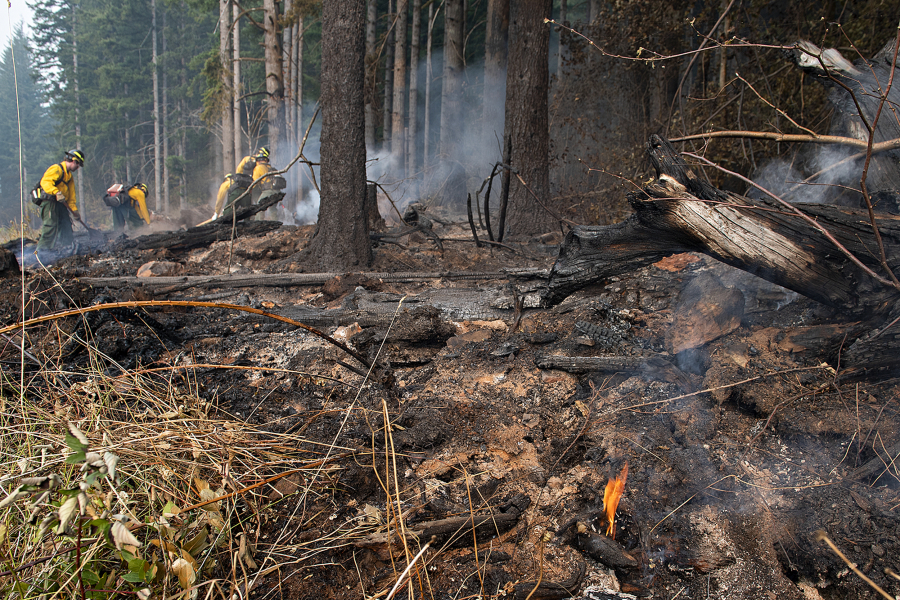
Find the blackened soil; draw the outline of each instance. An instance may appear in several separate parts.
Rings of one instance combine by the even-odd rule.
[[[897,381],[888,376],[842,383],[829,349],[792,345],[791,333],[817,324],[839,322],[839,316],[792,293],[699,256],[685,255],[581,291],[553,309],[510,309],[493,320],[452,320],[438,312],[404,313],[396,330],[389,321],[321,327],[378,360],[375,379],[362,377],[367,368],[323,340],[284,323],[226,309],[190,308],[118,309],[62,321],[65,330],[92,343],[121,370],[164,366],[187,357],[196,364],[256,367],[242,370],[201,367],[196,372],[200,393],[233,418],[296,436],[298,450],[351,454],[303,485],[247,497],[259,521],[249,529],[262,570],[282,562],[258,581],[249,597],[339,600],[386,596],[410,557],[427,539],[389,546],[377,535],[395,531],[398,501],[407,526],[501,510],[520,494],[531,501],[509,530],[447,543],[438,540],[412,574],[415,598],[526,597],[536,583],[562,582],[585,570],[570,592],[580,598],[588,587],[657,598],[800,599],[873,598],[877,594],[816,536],[823,531],[851,562],[892,596],[900,592],[900,501],[897,459],[900,425]],[[27,317],[95,303],[146,298],[146,289],[82,285],[78,277],[133,275],[141,264],[155,259],[181,263],[185,275],[226,273],[229,249],[224,242],[183,255],[139,251],[66,259],[49,274],[28,274]],[[350,294],[419,294],[470,287],[475,304],[485,290],[507,289],[507,280],[390,284],[356,276],[318,288],[187,289],[153,298],[216,298],[278,312],[297,307],[339,308]],[[510,267],[551,267],[556,248],[535,242],[515,252],[446,241],[443,254],[426,238],[377,248],[373,271],[494,271]],[[682,290],[699,278],[739,290],[746,298],[739,325],[693,348],[672,355],[672,340],[686,307]],[[310,228],[285,228],[263,237],[237,241],[231,271],[263,273],[297,268]],[[628,465],[628,475],[616,525],[616,543],[635,560],[632,567],[611,567],[580,549],[576,521],[604,534],[603,498],[606,484]],[[72,372],[85,368],[85,348],[37,326],[28,331],[33,353],[55,357]],[[630,357],[632,363],[608,370],[575,373],[537,368],[536,360],[543,355]],[[7,324],[21,319],[21,290],[18,280],[3,281],[0,308]],[[441,237],[466,238],[465,227],[438,227]],[[533,598],[563,597],[544,585]],[[7,347],[3,360],[19,360]]]

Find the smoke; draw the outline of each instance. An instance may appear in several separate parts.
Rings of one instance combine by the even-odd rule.
[[[805,162],[807,175],[800,171],[795,164],[781,159],[773,159],[755,174],[753,181],[767,190],[789,202],[808,203],[826,203],[833,202],[835,198],[845,192],[847,187],[856,188],[859,180],[860,170],[858,162],[846,160],[854,151],[843,146],[827,145],[815,148]],[[752,198],[762,198],[766,194],[753,187],[747,195]]]
[[[311,189],[302,201],[297,204],[293,215],[297,225],[313,224],[317,222],[318,214],[320,203],[320,195],[315,189]]]
[[[494,77],[486,74],[483,63],[467,65],[459,99],[460,108],[457,121],[445,124],[444,134],[453,140],[441,142],[442,103],[440,82],[442,59],[441,49],[434,49],[432,59],[433,69],[428,117],[429,127],[425,130],[427,64],[423,59],[418,66],[418,98],[415,122],[417,133],[415,144],[415,169],[411,170],[406,151],[402,159],[391,153],[390,139],[368,150],[367,177],[380,184],[400,211],[411,202],[420,201],[428,205],[465,206],[465,192],[474,194],[489,174],[493,164],[501,159],[502,154],[500,149],[504,123],[504,108],[502,101],[491,103],[486,112],[483,97],[484,90],[488,90],[490,96],[503,98],[505,85],[505,72]],[[451,180],[465,173],[465,190],[447,197]],[[375,116],[383,121],[383,114],[380,113]]]
[[[367,148],[367,179],[379,184],[379,193],[386,193],[400,212],[411,202],[420,201],[428,205],[445,205],[460,208],[465,206],[466,192],[475,194],[489,174],[494,163],[502,159],[501,145],[504,123],[505,72],[492,76],[486,74],[483,63],[467,66],[460,98],[461,108],[457,122],[446,124],[446,132],[452,134],[454,144],[441,144],[441,100],[442,50],[435,48],[432,59],[433,69],[428,113],[429,129],[425,131],[427,63],[424,59],[419,61],[417,107],[415,116],[415,168],[411,170],[408,150],[400,157],[392,153],[390,140],[378,141],[374,148]],[[320,198],[310,180],[309,167],[297,162],[285,176],[288,182],[287,195],[298,194],[298,182],[302,181],[302,192],[298,197],[293,215],[297,223],[316,223]],[[300,139],[291,141],[282,140],[272,158],[272,165],[278,169],[284,168],[296,155]],[[319,162],[321,124],[317,118],[302,153],[309,161]],[[465,190],[450,197],[445,196],[449,180],[465,173]],[[314,105],[303,106],[303,131],[314,111]],[[378,111],[375,116],[377,129],[381,130],[384,123],[384,112]],[[486,89],[491,100],[486,111],[483,95]],[[319,166],[312,168],[318,182]],[[219,182],[211,193],[213,198]],[[382,205],[382,215],[388,217]]]

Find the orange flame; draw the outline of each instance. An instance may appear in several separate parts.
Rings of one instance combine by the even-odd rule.
[[[628,464],[626,462],[619,476],[611,479],[606,486],[603,500],[604,512],[609,523],[606,535],[615,540],[615,514],[620,500],[623,493],[628,473]]]

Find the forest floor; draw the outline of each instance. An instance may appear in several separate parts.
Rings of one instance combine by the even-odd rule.
[[[102,356],[106,375],[155,371],[205,403],[207,415],[229,422],[184,451],[160,443],[157,457],[171,468],[155,480],[161,496],[185,506],[198,501],[193,491],[175,492],[174,480],[204,481],[233,495],[222,503],[230,528],[243,533],[249,552],[226,547],[206,577],[249,598],[386,599],[408,564],[410,580],[393,593],[410,598],[583,598],[860,599],[878,596],[825,542],[823,534],[861,571],[893,598],[900,594],[900,403],[900,379],[844,380],[833,357],[797,341],[840,319],[840,313],[701,255],[682,254],[577,293],[551,309],[530,308],[520,300],[541,281],[501,275],[506,270],[551,268],[560,236],[499,248],[476,248],[466,224],[434,224],[444,250],[419,233],[376,248],[372,273],[494,273],[481,279],[435,278],[410,283],[349,274],[316,286],[193,287],[83,283],[84,278],[134,276],[142,265],[156,260],[156,275],[226,275],[265,274],[298,271],[312,227],[285,227],[261,236],[180,253],[132,250],[67,258],[50,269],[27,273],[34,315],[97,303],[155,300],[201,301],[245,306],[307,323],[375,362],[372,371],[342,349],[304,329],[258,314],[211,306],[153,306],[92,313],[31,332],[31,354],[53,360],[74,381]],[[282,450],[253,452],[256,463],[215,437],[226,428],[246,428],[258,439],[277,440]],[[547,357],[616,357],[584,373],[544,367]],[[611,542],[603,502],[608,482],[618,476],[625,481]],[[19,280],[5,280],[2,307],[10,324],[21,311]],[[172,431],[192,417],[183,405],[170,413],[154,413],[160,429]],[[78,423],[90,418],[88,405],[69,397],[55,411]],[[702,301],[723,291],[737,299],[724,319]],[[60,332],[82,331],[93,352],[72,350]],[[15,372],[19,358],[7,347],[5,372]]]

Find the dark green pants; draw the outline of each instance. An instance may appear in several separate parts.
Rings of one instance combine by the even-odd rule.
[[[114,231],[124,231],[127,222],[130,229],[134,230],[144,226],[145,222],[139,215],[136,209],[129,203],[113,208],[113,219]]]
[[[240,200],[235,205],[235,200],[248,190],[242,188],[238,188],[233,190],[229,191],[224,208],[222,213],[222,217],[231,217],[234,210],[239,210],[251,206],[252,201],[250,192],[248,193]]]
[[[39,250],[58,250],[66,246],[72,245],[74,241],[72,220],[66,203],[53,200],[44,200],[41,205],[40,210],[42,225],[40,237],[37,248]]]

